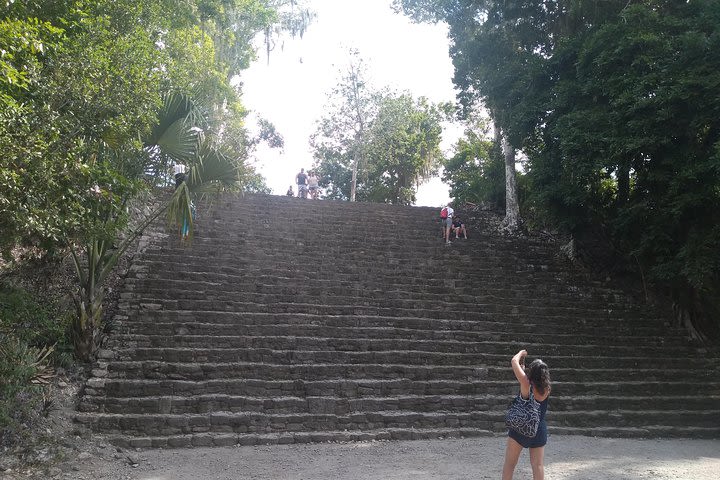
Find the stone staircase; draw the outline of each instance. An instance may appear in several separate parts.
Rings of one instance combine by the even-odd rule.
[[[468,221],[470,238],[445,246],[441,241],[437,209],[249,195],[241,198],[225,198],[198,217],[196,236],[190,247],[182,247],[173,234],[153,242],[135,262],[126,279],[113,331],[85,389],[77,419],[97,431],[107,433],[116,444],[133,447],[167,447],[491,435],[504,431],[504,411],[518,388],[508,361],[522,347],[549,363],[554,384],[548,418],[551,433],[643,437],[720,437],[720,386],[718,353],[694,347],[680,330],[670,327],[664,318],[606,282],[570,266],[556,256],[557,248],[535,238],[508,239],[487,228],[491,216]]]

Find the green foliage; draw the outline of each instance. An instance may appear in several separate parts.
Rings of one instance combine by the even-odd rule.
[[[367,154],[368,158],[367,180],[365,184],[365,196],[369,201],[408,205],[415,203],[415,192],[418,184],[435,173],[442,157],[439,147],[441,136],[441,113],[435,105],[431,105],[425,98],[415,100],[408,94],[396,95],[388,95],[383,100],[369,128]]]
[[[258,173],[253,171],[248,173],[244,175],[243,190],[246,193],[253,193],[264,194],[268,195],[272,194],[272,189],[267,185],[265,177]]]
[[[316,162],[313,167],[319,179],[319,183],[324,189],[324,196],[327,199],[340,200],[349,200],[351,192],[352,170],[353,159],[352,154],[345,154],[341,151],[335,150],[326,146],[315,145],[314,155]]]
[[[92,187],[112,170],[116,176],[141,170],[143,166],[124,157],[118,165],[118,158],[104,155],[107,146],[138,151],[137,136],[144,132],[155,113],[159,89],[158,65],[154,59],[154,42],[143,30],[136,28],[121,32],[105,16],[96,16],[92,22],[88,13],[70,9],[67,18],[53,19],[64,27],[62,40],[55,43],[52,49],[44,49],[43,65],[38,68],[38,77],[26,91],[15,93],[15,100],[23,103],[22,112],[8,107],[0,112],[0,147],[5,153],[0,164],[0,179],[7,187],[0,196],[3,212],[0,216],[0,224],[3,228],[2,245],[6,250],[17,242],[49,248],[82,231],[93,202]]]
[[[21,108],[16,98],[22,91],[26,91],[37,81],[42,64],[42,59],[46,50],[54,48],[60,37],[62,30],[54,27],[46,22],[41,22],[35,18],[24,20],[6,18],[0,22],[0,76],[0,105],[4,104],[5,108]]]
[[[43,390],[42,382],[49,373],[49,364],[67,366],[68,354],[72,349],[69,333],[70,315],[56,304],[50,304],[39,299],[25,290],[2,282],[0,286],[0,445],[15,440],[26,432],[28,427],[43,408]]]
[[[30,346],[13,336],[0,333],[0,445],[11,443],[19,437],[26,435],[33,420],[40,412],[43,407],[43,387],[35,381],[47,372],[47,357],[53,350],[48,348],[40,349]]]
[[[357,187],[357,200],[408,205],[414,203],[417,185],[435,172],[441,161],[440,145],[442,113],[438,107],[429,103],[424,98],[414,99],[408,94],[376,94],[368,95],[365,105],[366,114],[362,116],[363,129],[358,130],[360,121],[352,121],[353,117],[344,113],[347,104],[320,120],[318,131],[312,137],[315,161],[314,168],[326,193],[326,198],[351,199],[352,169],[358,158],[362,158],[362,163],[358,166]]]
[[[352,201],[356,201],[359,180],[358,176],[363,174],[367,164],[368,129],[371,120],[377,113],[382,96],[371,89],[366,80],[366,65],[357,50],[349,50],[349,64],[346,71],[342,72],[338,83],[329,96],[329,103],[326,109],[329,113],[318,121],[317,131],[311,136],[310,142],[315,152],[316,168],[320,174],[320,184],[326,188],[330,198],[342,198],[343,190],[347,190],[345,197]],[[337,183],[345,174],[342,170],[350,168],[348,184]],[[339,168],[322,165],[323,159],[336,161]]]
[[[450,195],[457,202],[487,203],[498,208],[505,209],[505,168],[504,159],[499,145],[495,145],[490,141],[482,138],[472,131],[467,131],[465,137],[459,140],[454,149],[455,154],[444,162],[443,180],[450,186]]]
[[[71,347],[70,339],[68,334],[69,320],[68,312],[63,311],[58,305],[42,302],[25,290],[2,283],[0,283],[0,334],[13,335],[20,341],[32,347],[41,348],[55,346],[56,352],[69,351]]]

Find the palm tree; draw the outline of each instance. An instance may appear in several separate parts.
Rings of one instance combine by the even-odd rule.
[[[102,228],[94,228],[81,242],[84,255],[79,255],[74,248],[70,248],[78,280],[78,289],[74,297],[77,315],[73,323],[73,337],[76,357],[89,362],[96,354],[102,340],[104,283],[120,258],[145,229],[166,211],[171,223],[180,227],[186,222],[192,237],[192,198],[199,195],[239,189],[243,162],[224,153],[206,137],[204,127],[208,124],[201,109],[187,96],[175,93],[166,95],[156,123],[144,143],[145,163],[141,173],[136,170],[136,175],[152,175],[155,179],[164,174],[171,161],[183,163],[190,171],[187,181],[175,190],[171,198],[152,211],[137,227],[125,233],[124,238],[118,242],[117,235],[123,227],[121,216],[125,206],[135,191],[127,188],[125,198],[117,198],[104,202],[99,201],[95,220]],[[123,152],[105,152],[104,156],[113,155],[120,159],[119,164],[123,164]]]

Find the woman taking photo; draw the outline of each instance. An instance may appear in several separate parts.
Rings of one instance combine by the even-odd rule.
[[[533,399],[540,404],[540,420],[537,430],[537,434],[533,437],[526,436],[512,429],[508,429],[508,434],[502,478],[504,480],[512,480],[514,471],[523,448],[529,448],[531,465],[533,474],[533,480],[544,480],[544,447],[547,442],[547,426],[545,418],[550,390],[550,378],[548,366],[541,360],[534,360],[527,369],[523,363],[528,352],[522,349],[511,360],[512,370],[520,385],[520,395],[524,400]]]

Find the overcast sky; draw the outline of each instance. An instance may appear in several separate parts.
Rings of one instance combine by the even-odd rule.
[[[443,25],[412,24],[405,16],[393,13],[390,7],[391,0],[311,0],[310,8],[318,15],[302,39],[285,38],[271,53],[269,63],[261,50],[258,60],[241,76],[244,103],[247,107],[273,123],[285,139],[284,153],[263,148],[257,151],[257,167],[275,194],[284,194],[300,168],[310,169],[313,162],[308,140],[322,114],[328,96],[348,61],[349,48],[356,48],[366,64],[370,83],[377,88],[388,86],[401,91],[407,90],[415,97],[424,96],[435,102],[454,101],[455,95],[452,83],[453,68],[448,53],[447,28]],[[448,200],[448,187],[435,179],[419,188],[417,205],[439,205]],[[445,131],[442,148],[448,151],[458,136],[458,127]]]

